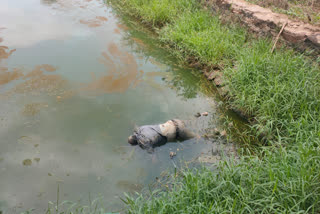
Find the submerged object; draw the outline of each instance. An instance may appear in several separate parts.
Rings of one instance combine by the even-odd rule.
[[[133,135],[129,136],[128,141],[131,145],[139,145],[142,149],[146,149],[149,153],[153,152],[154,148],[165,144],[168,142],[173,142],[178,140],[181,141],[189,139],[195,137],[195,136],[191,131],[187,129],[183,121],[178,119],[173,119],[175,120],[170,120],[162,124],[154,125],[147,125],[136,128]]]

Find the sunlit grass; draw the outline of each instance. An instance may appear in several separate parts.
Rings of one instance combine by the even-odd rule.
[[[185,56],[194,56],[195,58],[203,63],[210,64],[216,66],[223,66],[231,63],[230,61],[235,57],[237,50],[241,48],[246,38],[246,32],[240,28],[228,26],[230,27],[223,26],[217,16],[213,16],[207,12],[200,10],[193,10],[195,11],[183,13],[173,24],[169,24],[160,31],[160,37],[163,42],[171,44],[176,49]]]
[[[154,27],[160,27],[172,21],[176,18],[181,14],[187,11],[191,11],[195,9],[199,6],[196,0],[160,0],[162,1],[156,0],[123,0],[117,2],[117,6],[121,9],[124,9],[126,13],[136,17],[141,18],[141,21],[147,24],[151,24]]]
[[[318,159],[315,163],[309,154],[307,159],[296,152],[281,149],[271,156],[270,154],[269,158],[261,160],[256,157],[244,157],[238,163],[230,162],[221,163],[218,168],[213,171],[210,169],[204,168],[199,170],[187,171],[183,172],[178,178],[172,178],[172,187],[165,191],[154,190],[150,195],[139,195],[136,197],[128,197],[126,202],[130,207],[128,213],[194,213],[267,213],[319,213],[319,189],[318,174],[309,172],[319,170]],[[306,164],[309,160],[312,164]]]

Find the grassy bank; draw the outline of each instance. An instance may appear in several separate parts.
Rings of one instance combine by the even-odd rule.
[[[156,191],[150,195],[141,195],[136,198],[127,198],[130,213],[320,213],[320,157],[319,153],[320,135],[320,70],[317,64],[286,47],[279,48],[271,54],[272,42],[267,39],[253,39],[246,31],[231,23],[222,24],[218,18],[219,14],[214,14],[202,9],[197,0],[109,0],[119,11],[135,17],[158,33],[160,39],[164,45],[172,49],[173,53],[182,59],[191,58],[211,68],[220,69],[224,75],[224,84],[229,86],[230,94],[229,105],[242,110],[253,117],[251,128],[254,136],[264,136],[264,145],[260,147],[255,155],[244,155],[237,163],[227,162],[220,163],[217,170],[202,169],[197,171],[187,171],[172,179],[173,186],[165,191]]]

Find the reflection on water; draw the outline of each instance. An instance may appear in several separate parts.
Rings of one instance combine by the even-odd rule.
[[[96,16],[94,19],[86,20],[81,19],[80,22],[82,24],[84,24],[90,27],[99,27],[104,24],[104,22],[108,21],[109,20],[105,17],[101,16]]]
[[[135,59],[133,55],[129,53],[124,51],[120,51],[120,50],[115,43],[110,43],[108,46],[108,52],[102,52],[102,56],[99,60],[100,64],[101,63],[106,67],[108,74],[97,78],[93,72],[92,75],[93,79],[92,83],[89,83],[88,90],[99,90],[107,93],[116,92],[123,92],[129,89],[130,86],[136,86],[140,80],[143,74],[143,70],[138,70],[138,66]],[[112,56],[111,58],[108,53]]]
[[[125,192],[135,192],[152,182],[162,171],[174,167],[169,156],[170,152],[176,152],[175,163],[179,165],[180,161],[189,161],[211,147],[212,143],[204,139],[193,139],[180,143],[169,143],[157,149],[153,156],[137,147],[128,146],[127,138],[132,132],[135,125],[154,124],[161,123],[173,118],[188,120],[195,131],[200,132],[210,124],[216,126],[218,116],[214,101],[207,98],[201,88],[202,80],[191,71],[175,66],[168,53],[155,47],[153,41],[148,40],[148,34],[130,29],[119,21],[101,0],[30,0],[26,1],[10,0],[0,0],[0,108],[0,209],[8,213],[15,213],[35,207],[35,213],[42,213],[46,210],[48,201],[55,201],[58,183],[60,188],[60,200],[87,201],[89,193],[92,198],[102,195],[106,207],[114,211],[123,205],[119,199]],[[193,117],[194,113],[208,111],[211,115],[197,119]]]

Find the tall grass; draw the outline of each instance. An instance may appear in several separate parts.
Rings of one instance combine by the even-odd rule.
[[[232,26],[227,27],[222,25],[218,17],[200,10],[194,10],[183,13],[173,24],[165,26],[160,32],[160,37],[163,43],[169,43],[183,55],[181,56],[194,56],[198,61],[215,66],[222,67],[230,64],[232,59],[236,56],[237,51],[244,43],[246,39],[246,32],[238,27]]]
[[[293,151],[286,151],[282,149],[268,158],[261,160],[256,157],[245,157],[241,159],[239,163],[225,162],[221,163],[215,171],[206,168],[196,171],[185,171],[179,178],[173,178],[173,187],[168,191],[163,191],[159,193],[158,190],[151,193],[150,196],[140,195],[136,198],[128,197],[126,203],[130,205],[130,209],[127,213],[179,213],[188,214],[201,213],[205,214],[210,213],[264,213],[268,214],[273,213],[319,213],[319,185],[318,178],[319,174],[310,172],[319,170],[319,156],[315,162],[308,154],[308,159],[300,158],[302,156]],[[311,165],[307,164],[308,161],[312,163]]]
[[[124,9],[127,14],[140,18],[143,23],[150,24],[154,27],[160,27],[172,21],[180,15],[186,11],[190,11],[199,7],[196,0],[160,0],[162,1],[156,0],[123,0],[116,2],[116,6],[120,9]]]
[[[239,50],[236,59],[236,69],[230,68],[224,71],[228,75],[230,82],[231,94],[234,98],[232,104],[238,108],[245,109],[248,114],[255,115],[257,120],[256,129],[266,133],[268,140],[277,141],[281,140],[290,143],[295,143],[300,142],[305,143],[319,137],[320,129],[319,123],[320,109],[320,73],[319,67],[303,57],[303,55],[295,53],[293,51],[282,48],[275,53],[270,53],[271,43],[265,40],[258,40],[247,44]]]
[[[254,122],[251,127],[255,136],[263,136],[267,147],[261,147],[255,156],[245,155],[236,163],[226,161],[220,163],[217,170],[202,169],[196,172],[187,170],[179,178],[173,178],[173,188],[166,191],[155,190],[150,196],[140,195],[135,198],[127,197],[126,202],[129,206],[128,213],[320,213],[320,207],[320,103],[320,70],[318,65],[310,60],[286,47],[278,48],[275,52],[271,53],[272,42],[267,39],[252,39],[245,30],[231,24],[223,24],[219,21],[218,14],[213,15],[207,11],[201,9],[199,4],[192,0],[163,1],[159,0],[126,0],[122,1],[108,0],[125,12],[137,17],[145,23],[153,26],[163,44],[169,46],[180,58],[191,57],[207,65],[220,68],[224,74],[225,84],[229,85],[231,98],[228,102],[232,106],[246,111],[247,115],[251,115]]]

